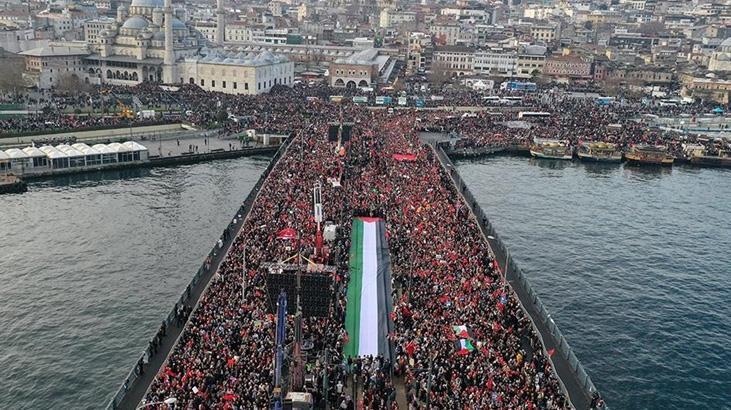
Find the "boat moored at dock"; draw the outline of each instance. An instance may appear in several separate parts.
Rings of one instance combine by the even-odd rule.
[[[669,166],[673,164],[675,158],[667,152],[667,147],[659,145],[638,144],[631,147],[629,151],[625,153],[625,158],[629,164],[650,165],[660,165]]]
[[[622,153],[616,144],[603,142],[583,142],[578,146],[577,153],[578,157],[583,161],[598,162],[606,162],[619,163],[622,159]]]
[[[27,191],[27,184],[21,179],[14,175],[10,174],[0,175],[0,194],[19,193],[23,193]]]
[[[566,141],[553,139],[535,138],[530,150],[531,155],[536,158],[548,159],[571,160],[573,156],[573,151],[571,146]]]
[[[727,150],[728,146],[723,146],[720,148],[717,146],[711,148],[710,150],[704,146],[699,144],[684,144],[683,149],[684,153],[690,164],[699,166],[718,167],[731,167],[731,151]]]

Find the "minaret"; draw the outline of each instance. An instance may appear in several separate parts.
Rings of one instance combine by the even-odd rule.
[[[165,0],[164,9],[165,51],[164,59],[163,82],[168,83],[175,83],[175,61],[173,45],[174,36],[173,31],[173,23],[172,0]]]
[[[225,25],[225,13],[223,5],[223,0],[217,0],[217,23],[215,37],[215,42],[219,45],[223,45],[224,41]]]

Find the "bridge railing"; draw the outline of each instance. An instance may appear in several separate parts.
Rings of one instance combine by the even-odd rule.
[[[447,165],[450,175],[477,219],[478,223],[485,234],[490,239],[491,245],[499,247],[499,252],[494,252],[505,256],[505,258],[497,261],[504,273],[506,278],[512,285],[516,293],[522,293],[530,296],[528,302],[534,304],[537,315],[530,315],[535,332],[541,340],[544,351],[552,362],[564,361],[586,397],[590,398],[597,390],[591,379],[566,339],[550,315],[542,302],[528,281],[522,269],[516,264],[495,228],[458,172],[445,150],[450,144],[442,142],[436,144],[435,150],[442,163]],[[550,337],[552,342],[556,346],[554,355],[548,355],[545,349],[546,343],[546,337]],[[556,366],[553,366],[554,373],[566,392],[566,386],[561,376],[556,371]],[[537,320],[550,331],[547,335],[539,330],[536,324]],[[521,301],[522,305],[526,301]]]
[[[224,251],[225,247],[219,248],[217,243],[206,257],[203,263],[198,269],[170,312],[163,320],[166,326],[172,324],[176,319],[177,308],[190,302],[192,290],[199,285],[203,276],[210,273],[211,266],[207,262],[214,259],[219,253]],[[247,215],[253,204],[260,189],[273,168],[290,143],[293,138],[290,136],[282,143],[255,185],[249,193],[236,213],[243,216],[238,222],[238,228],[242,225]],[[125,378],[124,381],[111,398],[106,408],[108,410],[114,410],[124,400],[125,396],[132,386],[140,377],[138,373],[136,364],[141,360],[147,364],[152,354],[148,345],[137,358],[135,365]],[[238,229],[230,239],[230,241],[234,241],[237,235]]]

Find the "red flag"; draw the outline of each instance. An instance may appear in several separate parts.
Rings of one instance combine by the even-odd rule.
[[[277,238],[279,239],[283,239],[288,240],[295,239],[297,235],[297,232],[292,228],[284,228],[277,233]]]
[[[393,159],[397,161],[405,161],[409,162],[416,161],[417,157],[415,154],[393,154]]]
[[[410,357],[412,357],[413,356],[415,352],[416,346],[412,341],[408,342],[406,346],[407,355]]]

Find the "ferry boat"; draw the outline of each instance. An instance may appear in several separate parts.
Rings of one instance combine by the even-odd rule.
[[[572,147],[565,141],[550,139],[535,138],[533,143],[530,148],[531,155],[536,158],[552,159],[567,160],[571,160],[573,156]]]
[[[658,146],[643,144],[639,144],[630,148],[630,149],[625,155],[625,159],[630,163],[638,164],[661,165],[672,165],[674,161],[674,157],[667,152],[667,147],[663,146]]]
[[[602,142],[583,142],[578,146],[577,154],[580,159],[585,161],[602,162],[621,162],[622,158],[622,153],[615,144]]]
[[[719,167],[731,167],[731,152],[724,150],[719,150],[714,153],[710,153],[705,148],[701,146],[700,149],[696,149],[691,152],[685,151],[688,155],[691,164],[700,166]]]

